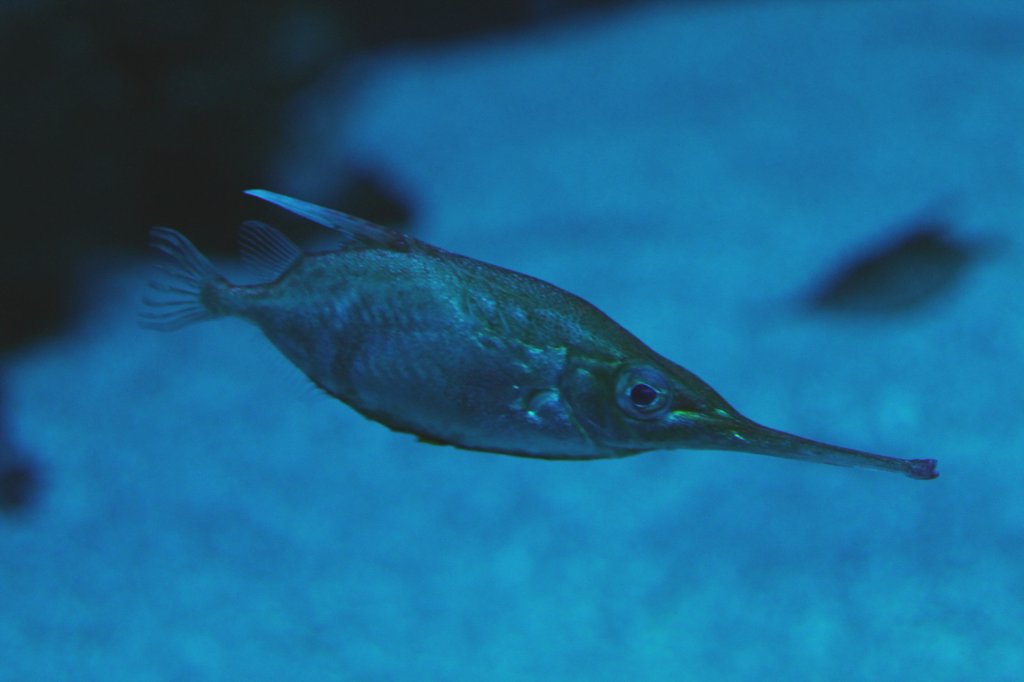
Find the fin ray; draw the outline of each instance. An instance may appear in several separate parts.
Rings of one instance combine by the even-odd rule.
[[[402,234],[385,227],[374,224],[347,214],[284,195],[261,189],[249,189],[245,193],[276,205],[311,221],[338,232],[343,235],[348,243],[355,242],[372,245],[389,246],[404,238]]]
[[[245,221],[240,228],[239,241],[241,255],[246,264],[272,281],[276,279],[293,265],[302,255],[302,250],[283,234],[271,226],[258,221]]]
[[[151,290],[161,293],[168,293],[181,294],[189,297],[192,293],[190,289],[176,286],[160,280],[150,280],[148,284]]]
[[[142,300],[143,309],[138,315],[138,323],[145,328],[168,331],[176,330],[187,325],[216,317],[202,302],[202,290],[220,277],[211,262],[181,233],[167,227],[153,227],[150,232],[150,247],[168,257],[168,262],[158,266],[163,278],[151,280],[148,286],[155,296],[145,296]]]

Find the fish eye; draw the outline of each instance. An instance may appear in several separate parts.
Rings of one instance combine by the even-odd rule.
[[[641,382],[634,384],[630,390],[629,395],[631,401],[634,406],[639,409],[648,408],[658,397],[657,390],[647,384]]]
[[[629,416],[638,419],[652,419],[662,416],[667,410],[670,403],[671,391],[668,381],[660,371],[650,367],[629,367],[622,372],[617,383],[616,397],[620,408]]]

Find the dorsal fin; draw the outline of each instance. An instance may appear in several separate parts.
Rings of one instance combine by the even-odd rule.
[[[330,209],[284,195],[261,189],[245,190],[245,193],[272,203],[316,223],[338,232],[345,237],[346,243],[357,242],[370,245],[393,246],[404,244],[406,239],[403,234],[335,210]]]
[[[278,230],[262,222],[250,220],[243,223],[240,229],[239,238],[240,252],[245,263],[270,280],[275,280],[295,263],[302,255],[302,250]]]

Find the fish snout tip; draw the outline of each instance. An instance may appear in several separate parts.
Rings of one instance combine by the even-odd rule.
[[[938,478],[940,475],[937,470],[937,459],[914,459],[909,461],[907,472],[907,476],[914,479],[921,480],[930,480]]]

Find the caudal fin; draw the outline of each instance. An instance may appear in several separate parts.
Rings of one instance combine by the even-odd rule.
[[[146,328],[167,331],[179,329],[187,325],[219,317],[220,313],[212,312],[204,302],[204,292],[212,285],[223,280],[208,259],[200,253],[186,237],[177,231],[167,227],[153,227],[150,232],[150,246],[169,257],[169,261],[157,266],[162,276],[149,282],[150,295],[145,296],[142,301],[144,308],[139,314],[139,324]]]

